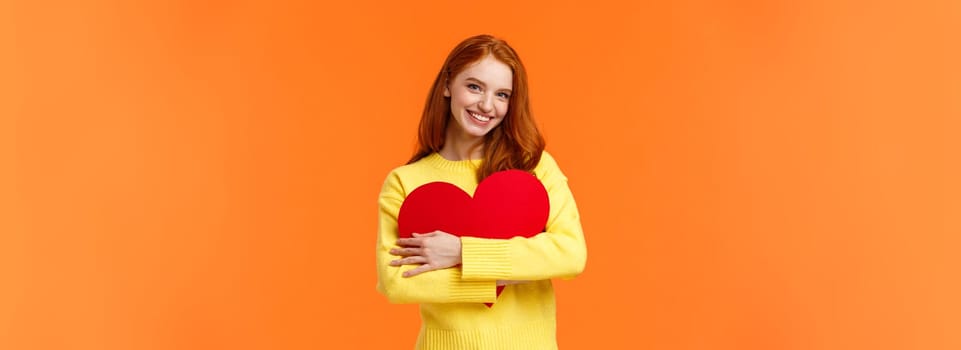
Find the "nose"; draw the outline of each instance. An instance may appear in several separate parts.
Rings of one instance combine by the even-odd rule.
[[[481,111],[485,113],[490,113],[493,109],[493,96],[489,94],[484,94],[484,95],[480,101],[479,100],[478,106]]]

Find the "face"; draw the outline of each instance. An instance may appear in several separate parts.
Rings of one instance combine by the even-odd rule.
[[[448,128],[455,128],[448,131],[448,136],[461,138],[465,141],[475,140],[482,137],[499,125],[503,120],[508,110],[508,105],[512,91],[513,75],[511,67],[491,56],[488,56],[463,70],[452,79],[445,90],[444,95],[450,98],[451,116],[453,122],[448,124]]]

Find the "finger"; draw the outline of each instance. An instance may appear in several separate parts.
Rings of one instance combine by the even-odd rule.
[[[403,256],[415,256],[423,254],[423,249],[419,248],[396,248],[392,249],[388,252],[392,255]]]
[[[412,277],[425,272],[431,271],[435,269],[432,265],[428,264],[423,264],[423,265],[403,273],[403,277]]]
[[[411,265],[418,264],[423,264],[427,263],[427,259],[422,256],[413,256],[391,261],[390,264],[392,266]]]
[[[432,231],[434,232],[424,233],[412,233],[412,236],[415,237],[431,237],[436,235],[438,233],[443,231]]]
[[[402,238],[397,240],[396,244],[399,246],[414,247],[418,247],[422,246],[422,241],[424,240],[417,238]]]

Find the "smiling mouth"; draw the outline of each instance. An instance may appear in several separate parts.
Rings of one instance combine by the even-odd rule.
[[[478,121],[483,122],[485,123],[490,121],[493,117],[486,116],[479,114],[473,112],[469,110],[467,110],[468,114],[473,118]]]

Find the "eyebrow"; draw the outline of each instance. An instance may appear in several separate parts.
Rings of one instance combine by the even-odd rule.
[[[476,78],[470,77],[468,77],[464,80],[475,82],[485,87],[488,86],[484,82]],[[499,91],[513,92],[512,91],[511,89],[501,89]]]

